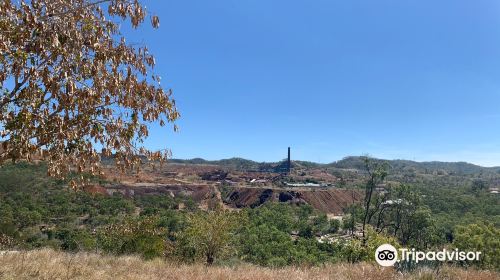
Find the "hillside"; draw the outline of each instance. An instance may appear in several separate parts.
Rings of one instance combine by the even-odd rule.
[[[500,186],[500,167],[484,167],[464,162],[418,162],[407,160],[388,160],[371,158],[372,162],[386,164],[388,173],[387,182],[412,184],[416,186],[433,187],[462,187],[471,185],[476,181],[481,181],[488,187],[494,188]],[[338,161],[326,164],[303,161],[292,161],[292,171],[287,177],[287,182],[306,183],[312,183],[342,187],[353,187],[361,185],[366,178],[365,157],[351,156]],[[170,163],[190,166],[195,169],[201,167],[209,167],[223,169],[228,171],[250,173],[254,172],[275,173],[282,173],[287,162],[259,162],[238,158],[209,161],[197,158],[191,160],[171,159]]]
[[[484,167],[465,162],[443,162],[437,161],[423,162],[419,162],[407,160],[394,160],[374,159],[375,161],[388,163],[392,172],[403,172],[410,169],[420,173],[426,173],[445,172],[449,174],[467,175],[485,173],[497,173],[500,171],[500,167]],[[333,163],[327,164],[327,166],[338,168],[353,169],[363,169],[363,157],[350,156]]]
[[[331,265],[338,263],[370,261],[373,256],[371,249],[359,250],[359,234],[362,211],[360,203],[363,199],[363,185],[366,180],[366,174],[350,165],[343,165],[348,168],[327,167],[296,161],[291,174],[250,170],[246,171],[234,168],[244,161],[238,159],[236,165],[232,160],[222,161],[223,165],[208,164],[199,159],[196,163],[172,162],[156,169],[145,167],[142,171],[122,174],[109,165],[102,178],[92,178],[92,184],[76,191],[68,188],[67,181],[46,177],[46,164],[8,164],[0,167],[0,249],[33,249],[48,247],[70,252],[81,251],[117,255],[137,254],[146,259],[166,257],[171,261],[203,263],[203,253],[195,246],[185,241],[193,225],[189,222],[192,217],[213,221],[203,216],[219,208],[231,223],[238,226],[228,245],[230,252],[219,256],[222,262],[241,262],[268,267]],[[493,252],[500,224],[500,197],[487,189],[495,183],[496,174],[453,175],[415,172],[415,176],[408,176],[390,169],[386,188],[389,199],[396,200],[400,197],[411,200],[414,207],[405,211],[408,226],[404,232],[386,231],[383,236],[374,235],[379,242],[390,236],[411,246],[437,248],[441,246],[454,246],[454,239],[468,240],[469,236],[463,232],[481,226],[480,237],[484,252],[490,250],[491,257],[476,265],[482,268],[498,268],[497,254]],[[397,215],[399,208],[387,208],[379,218],[389,225]],[[320,243],[322,237],[345,240],[340,243]],[[472,243],[463,240],[462,247]],[[374,220],[370,225],[377,226]]]

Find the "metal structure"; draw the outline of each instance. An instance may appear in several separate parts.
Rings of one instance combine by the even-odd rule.
[[[290,173],[291,171],[291,151],[289,146],[288,148],[288,152],[287,167],[287,172]]]

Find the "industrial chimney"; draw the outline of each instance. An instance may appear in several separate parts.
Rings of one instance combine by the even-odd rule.
[[[287,167],[287,172],[290,173],[291,169],[291,162],[290,151],[290,147],[288,147],[288,152]]]

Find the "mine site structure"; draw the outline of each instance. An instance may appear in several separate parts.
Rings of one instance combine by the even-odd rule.
[[[291,173],[292,166],[291,159],[291,149],[292,148],[288,147],[288,151],[286,160],[285,161],[281,161],[278,166],[273,169],[275,169],[274,173],[275,172],[285,175],[290,175]]]
[[[291,170],[291,149],[292,148],[288,147],[288,151],[287,164],[287,174],[290,174]]]

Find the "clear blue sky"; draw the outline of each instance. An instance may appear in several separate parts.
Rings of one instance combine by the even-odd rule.
[[[147,143],[150,148],[171,148],[174,158],[194,158],[218,159],[238,156],[259,161],[276,161],[286,157],[286,147],[291,146],[293,159],[329,162],[351,155],[369,154],[379,158],[417,160],[466,161],[486,166],[500,165],[500,1],[420,0],[366,1],[314,0],[303,1],[283,0],[192,0],[147,1],[148,10],[160,16],[161,28],[154,31],[146,25],[134,32],[125,27],[124,32],[131,42],[143,43],[149,46],[157,61],[156,73],[163,77],[163,86],[172,88],[182,117],[178,122],[181,132],[175,133],[155,126]]]

